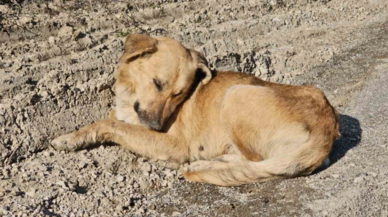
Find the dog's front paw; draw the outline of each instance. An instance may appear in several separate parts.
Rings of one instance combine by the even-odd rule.
[[[76,137],[73,133],[69,134],[68,134],[60,136],[55,139],[51,142],[51,146],[55,149],[59,151],[63,151],[61,150],[68,151],[74,151],[78,149],[79,147],[79,142]]]

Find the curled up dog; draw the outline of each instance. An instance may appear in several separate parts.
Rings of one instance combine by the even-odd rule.
[[[72,151],[86,148],[94,143],[110,141],[116,143],[133,152],[150,158],[173,161],[182,163],[181,171],[187,180],[226,186],[231,186],[274,179],[295,177],[309,174],[326,162],[333,143],[339,136],[338,112],[333,108],[320,90],[311,86],[296,86],[273,83],[243,73],[211,71],[204,56],[195,50],[189,49],[173,39],[162,37],[151,37],[146,35],[132,34],[125,39],[124,50],[116,74],[115,93],[116,106],[108,119],[99,121],[69,134],[58,137],[52,143],[54,149]]]

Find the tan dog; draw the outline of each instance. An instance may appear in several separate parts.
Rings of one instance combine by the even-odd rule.
[[[111,112],[110,119],[102,120],[69,134],[58,137],[51,143],[55,149],[72,151],[85,148],[94,143],[99,142],[111,141],[121,145],[131,151],[150,158],[175,161],[180,163],[193,162],[182,166],[181,170],[186,179],[198,182],[204,182],[225,186],[238,185],[271,179],[292,177],[309,174],[322,164],[328,156],[333,143],[338,137],[338,114],[320,90],[311,86],[295,86],[270,83],[255,77],[233,72],[211,72],[203,55],[196,51],[186,48],[178,42],[170,38],[131,34],[126,39],[124,52],[117,71],[115,88],[116,96],[116,108]]]

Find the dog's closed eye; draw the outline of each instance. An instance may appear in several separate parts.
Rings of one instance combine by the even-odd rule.
[[[153,81],[158,91],[161,92],[163,90],[163,86],[160,80],[159,80],[155,78],[154,77]]]
[[[182,94],[184,92],[181,90],[177,92],[173,94],[172,93],[172,97],[176,97]]]

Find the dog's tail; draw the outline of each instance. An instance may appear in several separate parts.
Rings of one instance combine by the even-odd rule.
[[[303,175],[308,175],[320,166],[328,163],[327,155],[322,153],[315,153],[318,154],[314,156],[309,153],[301,153],[296,156],[294,155],[284,156],[277,158],[270,158],[262,161],[256,162],[246,160],[230,161],[196,161],[187,167],[183,167],[181,170],[185,178],[190,181],[209,183],[222,186],[236,186],[250,183],[283,178],[290,178]]]

